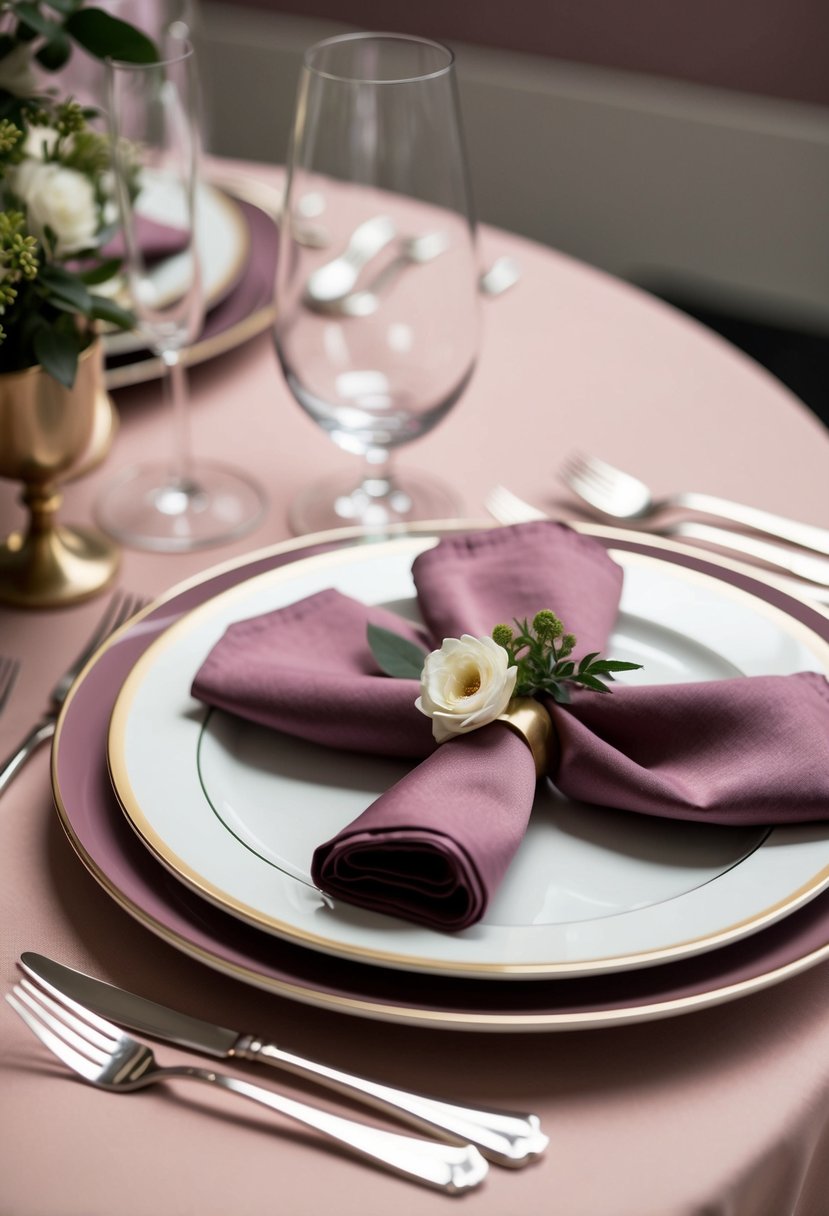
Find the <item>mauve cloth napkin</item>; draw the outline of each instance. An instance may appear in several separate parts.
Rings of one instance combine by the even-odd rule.
[[[623,573],[598,541],[551,522],[542,522],[448,538],[415,559],[413,573],[425,630],[331,591],[229,627],[197,673],[192,693],[204,702],[299,737],[338,748],[421,759],[411,772],[313,855],[312,876],[321,889],[348,902],[443,929],[462,929],[481,919],[524,834],[534,798],[535,772],[529,748],[507,727],[499,722],[436,747],[429,720],[414,708],[418,681],[389,679],[380,672],[367,644],[366,629],[370,620],[434,648],[447,636],[488,635],[494,626],[551,607],[578,639],[575,656],[605,648],[617,613]],[[772,823],[829,817],[829,686],[820,674],[803,674],[655,687],[615,685],[612,695],[578,691],[567,708],[548,702],[559,742],[549,773],[562,792],[573,798],[655,815],[733,823]]]
[[[188,234],[181,229],[154,220],[145,216],[137,216],[136,221],[136,229],[139,243],[144,259],[149,263],[162,260],[184,250],[188,243]],[[119,231],[100,251],[104,257],[124,257],[127,252],[123,232]]]

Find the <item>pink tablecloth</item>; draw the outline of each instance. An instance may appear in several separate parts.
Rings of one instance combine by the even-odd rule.
[[[825,1216],[829,1205],[829,972],[824,965],[767,992],[677,1019],[578,1033],[500,1037],[376,1024],[291,1003],[219,976],[154,938],[112,903],[74,857],[53,813],[45,748],[4,795],[0,806],[3,985],[14,982],[16,955],[31,948],[222,1021],[272,1036],[287,1047],[406,1085],[477,1103],[538,1111],[552,1140],[545,1161],[518,1174],[494,1169],[483,1189],[464,1202],[474,1213],[592,1216]],[[487,259],[508,252],[522,263],[522,283],[501,299],[484,301],[485,349],[473,382],[453,414],[403,458],[457,483],[470,517],[481,517],[485,491],[498,480],[565,516],[574,507],[554,479],[564,453],[583,448],[642,474],[659,490],[688,486],[738,498],[829,527],[829,442],[822,426],[770,376],[708,332],[646,296],[558,254],[487,228],[481,241]],[[132,1099],[104,1096],[66,1077],[7,1009],[0,1014],[0,1211],[15,1216],[73,1216],[304,1213],[431,1213],[443,1199],[321,1148],[314,1137],[198,1089],[157,1090]],[[147,594],[287,535],[285,505],[306,480],[350,464],[296,406],[281,379],[268,335],[193,372],[197,450],[247,467],[269,491],[269,512],[254,534],[222,549],[180,558],[125,552],[121,585]],[[0,610],[0,652],[23,657],[23,676],[0,724],[0,755],[11,747],[101,612],[95,602],[58,613]],[[169,432],[156,384],[120,393],[121,431],[105,467],[66,489],[65,519],[87,520],[98,488],[125,464],[155,453]],[[0,484],[0,531],[20,523],[16,486]],[[264,1080],[324,1103],[318,1092],[269,1073]]]

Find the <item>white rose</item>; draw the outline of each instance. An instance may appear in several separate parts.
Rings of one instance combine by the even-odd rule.
[[[33,96],[37,91],[37,83],[32,66],[32,52],[29,44],[18,44],[8,53],[0,58],[0,89],[4,89],[15,96],[22,97]]]
[[[427,656],[421,678],[421,695],[415,703],[417,708],[432,719],[433,737],[440,743],[456,734],[466,733],[492,722],[504,712],[513,694],[517,676],[517,668],[509,665],[509,657],[505,649],[489,637],[479,638],[464,634],[460,639],[446,638],[441,647]]]
[[[41,240],[47,227],[53,231],[57,239],[57,255],[62,256],[88,248],[94,244],[99,225],[98,212],[92,183],[83,174],[55,163],[45,163],[29,159],[21,163],[14,172],[11,186],[25,204],[30,228]]]

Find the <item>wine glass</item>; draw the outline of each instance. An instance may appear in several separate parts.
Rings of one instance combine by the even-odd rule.
[[[290,520],[295,533],[357,523],[373,529],[393,523],[456,516],[459,505],[453,490],[419,472],[398,473],[391,468],[394,448],[423,436],[442,419],[462,395],[475,367],[479,332],[475,228],[451,51],[437,42],[413,36],[361,33],[327,39],[306,51],[298,91],[289,157],[276,289],[275,345],[286,381],[296,401],[339,447],[364,458],[363,476],[339,476],[309,486],[291,505]],[[331,238],[326,249],[304,238],[311,212]]]
[[[263,513],[264,498],[258,486],[237,470],[192,458],[190,437],[188,387],[182,353],[201,331],[204,309],[197,235],[199,175],[198,87],[194,49],[175,24],[163,37],[161,61],[149,64],[107,62],[107,108],[116,188],[126,251],[125,266],[131,305],[141,334],[164,365],[164,386],[173,406],[174,430],[169,460],[130,468],[103,492],[96,506],[97,521],[116,538],[134,547],[159,551],[186,551],[232,539],[250,529]],[[148,221],[163,225],[166,257],[151,259],[145,239]]]

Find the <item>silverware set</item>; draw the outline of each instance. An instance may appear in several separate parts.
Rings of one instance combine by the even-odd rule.
[[[536,1159],[549,1143],[534,1115],[478,1110],[403,1091],[299,1057],[250,1035],[240,1034],[167,1008],[68,968],[37,954],[25,953],[19,963],[26,976],[5,999],[40,1041],[71,1070],[96,1087],[113,1092],[131,1092],[170,1080],[193,1080],[221,1088],[314,1129],[362,1159],[450,1194],[458,1194],[480,1185],[488,1173],[487,1159],[501,1166],[520,1167]],[[126,1026],[189,1049],[224,1058],[266,1062],[316,1082],[437,1135],[433,1140],[394,1133],[300,1102],[240,1078],[194,1066],[159,1066],[151,1049],[119,1027]],[[99,1016],[102,1010],[121,1025]]]
[[[407,268],[426,264],[436,259],[448,249],[449,239],[445,232],[435,231],[408,237],[400,237],[392,220],[384,215],[377,215],[358,225],[351,234],[345,248],[335,257],[316,268],[309,276],[305,286],[304,303],[312,311],[347,317],[368,317],[380,307],[382,295]],[[491,297],[501,295],[520,279],[520,268],[514,258],[503,256],[496,259],[479,277],[478,286],[480,294]],[[396,246],[395,255],[373,276],[364,288],[357,287],[361,272],[391,244]]]
[[[635,477],[593,457],[573,456],[566,461],[558,476],[592,513],[607,521],[621,525],[647,528],[649,532],[718,546],[775,568],[791,578],[784,579],[785,585],[820,602],[829,602],[829,531],[759,509],[706,494],[686,492],[656,500],[647,486]],[[500,524],[511,524],[546,518],[547,514],[499,484],[486,496],[485,507]],[[753,531],[744,533],[696,519],[660,519],[663,511],[702,513]],[[806,588],[796,579],[812,585]]]

